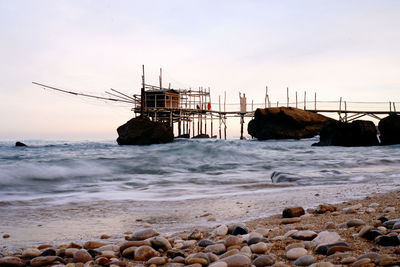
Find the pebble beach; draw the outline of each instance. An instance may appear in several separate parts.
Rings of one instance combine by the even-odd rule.
[[[18,240],[27,244],[13,247],[13,234],[2,232],[2,247],[0,257],[0,266],[13,266],[17,267],[62,266],[74,267],[95,266],[194,266],[319,266],[398,266],[400,262],[400,190],[396,189],[383,193],[372,193],[365,197],[327,205],[323,201],[300,205],[283,201],[280,211],[271,216],[249,220],[245,215],[250,213],[255,202],[245,207],[235,222],[221,218],[215,209],[202,210],[205,213],[194,215],[192,224],[174,222],[181,228],[170,228],[151,219],[146,213],[136,214],[128,213],[132,224],[131,228],[119,233],[117,228],[100,227],[97,236],[85,236],[84,230],[86,226],[76,225],[70,234],[77,239],[65,238],[52,238],[51,229],[48,229],[49,237],[46,243],[46,235],[41,236],[42,240],[34,245],[28,245],[27,238]],[[319,198],[322,191],[313,193],[314,198]],[[82,236],[73,234],[80,231]],[[43,225],[44,231],[48,225]],[[226,213],[230,213],[229,207]]]

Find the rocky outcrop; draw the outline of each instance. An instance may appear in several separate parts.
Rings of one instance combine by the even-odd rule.
[[[206,139],[211,137],[207,134],[200,134],[195,136],[194,135],[193,139]]]
[[[370,146],[379,145],[379,142],[377,138],[377,131],[375,126],[372,121],[357,120],[350,123],[343,122],[333,121],[327,124],[321,129],[320,136],[320,142],[312,144],[318,146],[344,146],[348,147],[353,146]]]
[[[17,141],[15,145],[17,147],[26,147],[27,145],[19,141]]]
[[[118,127],[117,131],[119,136],[117,139],[117,143],[120,145],[144,145],[159,144],[173,142],[174,138],[173,133],[171,128],[160,122],[149,121],[148,117],[143,119],[139,117],[130,120],[122,126]]]
[[[299,139],[312,137],[319,134],[319,132],[322,126],[333,119],[324,116],[316,113],[289,107],[282,107],[276,108],[257,109],[255,112],[254,119],[249,122],[248,127],[248,132],[251,136],[260,140],[275,139]]]
[[[400,115],[394,114],[392,114],[380,120],[380,121],[378,125],[380,136],[381,144],[384,145],[400,144]]]

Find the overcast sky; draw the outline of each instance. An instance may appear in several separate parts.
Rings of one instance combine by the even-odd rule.
[[[338,100],[341,96],[348,101],[400,101],[400,1],[353,1],[349,0],[337,1],[248,1],[190,1],[186,0],[150,1],[60,1],[36,1],[0,0],[0,138],[9,140],[20,139],[116,139],[116,128],[133,116],[128,106],[122,107],[51,92],[30,84],[35,81],[71,90],[101,94],[110,88],[115,88],[130,94],[140,93],[141,65],[145,64],[149,82],[157,83],[159,67],[163,68],[164,84],[171,82],[173,87],[211,87],[213,102],[227,90],[228,103],[239,103],[238,91],[246,93],[249,101],[264,102],[265,86],[269,87],[271,100],[283,102],[286,98],[286,86],[290,89],[292,100],[296,91],[309,91],[310,99],[315,91],[319,100]],[[229,128],[231,135],[238,135],[236,124]]]

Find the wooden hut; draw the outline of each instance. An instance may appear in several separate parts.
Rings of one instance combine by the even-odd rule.
[[[179,92],[175,90],[171,89],[165,89],[161,90],[149,90],[145,91],[145,107],[148,108],[179,108],[180,96]]]

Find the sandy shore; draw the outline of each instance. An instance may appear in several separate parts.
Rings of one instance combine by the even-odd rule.
[[[243,193],[224,195],[213,198],[192,199],[171,201],[95,201],[42,206],[37,203],[11,203],[7,205],[0,206],[0,235],[9,234],[10,238],[0,240],[2,246],[13,247],[44,243],[58,244],[62,242],[97,239],[103,234],[108,234],[117,239],[123,237],[123,232],[134,231],[145,224],[151,224],[153,228],[161,232],[169,234],[189,229],[193,227],[204,228],[224,224],[249,221],[280,213],[287,206],[301,206],[306,209],[314,207],[321,203],[338,203],[352,199],[359,199],[372,194],[387,192],[399,187],[391,184],[354,184],[350,186],[321,186],[298,188],[289,187],[263,191],[243,186]]]

